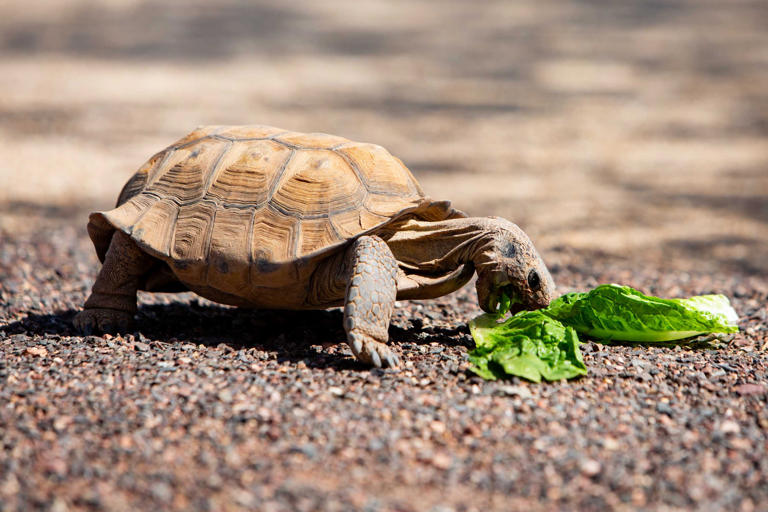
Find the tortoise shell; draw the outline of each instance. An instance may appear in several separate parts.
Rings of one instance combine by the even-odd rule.
[[[361,234],[372,232],[412,211],[435,210],[431,217],[446,217],[453,211],[446,203],[431,203],[407,167],[382,147],[324,134],[305,134],[264,126],[203,126],[150,158],[124,186],[115,209],[90,215],[89,232],[102,262],[115,228],[127,233],[146,252],[167,262],[178,279],[195,290],[209,285],[226,293],[242,296],[246,287],[295,283],[301,268]]]

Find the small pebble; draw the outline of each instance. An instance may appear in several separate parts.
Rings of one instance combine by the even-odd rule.
[[[30,356],[37,357],[45,357],[48,355],[48,351],[45,347],[39,346],[32,346],[34,347],[29,347],[25,349],[25,354]]]
[[[593,459],[584,459],[579,462],[579,468],[582,474],[591,477],[595,476],[600,473],[602,469],[602,465],[597,461]]]

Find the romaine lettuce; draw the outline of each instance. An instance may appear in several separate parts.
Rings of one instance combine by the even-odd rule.
[[[481,315],[470,322],[470,330],[476,342],[476,347],[469,356],[474,366],[470,369],[485,379],[493,380],[510,375],[516,375],[538,383],[543,378],[549,380],[557,380],[586,374],[587,370],[579,350],[579,343],[576,331],[545,315],[538,311],[526,311],[513,316],[502,323],[497,322],[498,316],[489,314]]]
[[[588,372],[580,354],[578,332],[597,339],[642,342],[668,342],[708,333],[738,333],[738,316],[724,295],[705,295],[682,299],[664,299],[646,295],[627,286],[608,284],[599,286],[589,292],[565,294],[551,303],[549,307],[536,311],[521,312],[501,322],[502,314],[483,314],[469,322],[470,330],[477,347],[470,352],[471,371],[486,379],[492,380],[514,375],[539,383],[541,379],[554,380],[584,375]],[[507,310],[512,302],[504,293],[500,299],[501,311]]]
[[[664,342],[682,339],[706,333],[727,333],[738,332],[737,322],[738,317],[724,295],[710,295],[698,296],[687,299],[665,299],[645,295],[631,287],[612,284],[605,284],[597,287],[589,292],[565,294],[551,303],[549,307],[541,310],[545,314],[589,336],[599,339],[644,342]]]

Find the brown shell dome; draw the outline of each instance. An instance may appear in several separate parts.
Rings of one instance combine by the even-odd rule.
[[[102,261],[109,244],[109,236],[114,228],[124,231],[149,253],[168,262],[183,281],[195,283],[210,282],[218,274],[227,275],[227,281],[240,274],[244,283],[253,282],[252,266],[269,273],[289,264],[314,258],[365,232],[370,232],[404,214],[429,204],[416,180],[402,162],[379,145],[354,142],[343,138],[324,134],[303,134],[265,126],[210,126],[199,128],[154,156],[140,168],[124,187],[115,210],[91,214],[89,232]]]

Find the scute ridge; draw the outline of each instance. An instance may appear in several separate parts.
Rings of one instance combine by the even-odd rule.
[[[297,151],[296,149],[291,149],[291,152],[282,164],[280,168],[273,178],[273,179],[269,186],[269,191],[267,195],[266,203],[270,204],[279,184],[280,184],[282,178],[288,165],[295,155]]]
[[[367,182],[365,178],[362,174],[357,166],[345,153],[332,149],[332,151],[341,157],[346,163],[349,167],[356,175],[358,179],[364,186],[366,190],[370,190]]]
[[[206,139],[217,138],[211,135],[207,135],[199,138],[184,142],[185,143],[170,146],[170,149],[174,151],[180,149],[182,149],[200,142]]]
[[[293,237],[291,241],[292,242],[292,246],[290,254],[295,261],[299,256],[299,244],[302,237],[302,223],[298,222],[295,227],[295,232]]]
[[[213,164],[212,168],[210,169],[204,185],[204,191],[201,197],[205,197],[209,192],[211,186],[216,179],[220,171],[220,165],[225,154],[231,149],[233,145],[233,141],[228,141],[226,146],[223,148]]]
[[[259,209],[253,208],[251,212],[249,223],[247,230],[247,247],[248,255],[247,253],[248,268],[247,275],[248,279],[248,283],[252,283],[252,274],[255,260],[253,251],[254,231],[255,221],[258,210]]]
[[[216,217],[218,212],[218,208],[215,208],[212,213],[209,224],[206,234],[206,238],[204,242],[202,253],[207,261],[209,262],[210,258],[211,241],[213,236],[213,233],[215,226]],[[210,264],[204,265],[204,269],[202,277],[201,282],[208,284],[208,277],[210,269]]]

